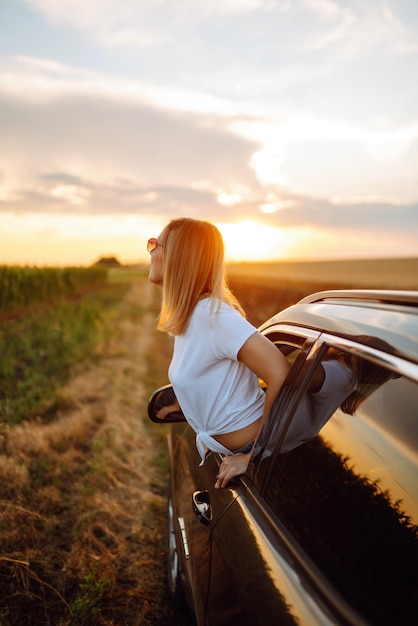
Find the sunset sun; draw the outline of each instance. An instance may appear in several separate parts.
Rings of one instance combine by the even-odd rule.
[[[285,241],[285,237],[282,230],[273,226],[269,226],[253,220],[245,220],[237,223],[217,224],[224,238],[226,250],[226,257],[228,261],[263,261],[281,258]]]

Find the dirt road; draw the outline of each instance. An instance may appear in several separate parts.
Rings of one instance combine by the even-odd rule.
[[[152,379],[157,378],[156,385],[165,381],[153,357],[154,347],[160,340],[154,328],[158,305],[155,287],[143,280],[135,282],[113,316],[112,329],[91,365],[82,367],[60,394],[57,406],[34,422],[29,422],[8,430],[4,435],[0,450],[0,481],[1,487],[0,522],[2,529],[0,548],[0,625],[118,625],[193,624],[189,616],[174,611],[167,597],[165,575],[165,509],[166,475],[165,448],[161,432],[151,428],[146,418],[146,404]]]

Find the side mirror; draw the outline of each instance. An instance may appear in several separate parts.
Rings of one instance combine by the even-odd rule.
[[[163,419],[158,418],[156,414],[159,410],[165,406],[173,404],[176,400],[176,397],[172,385],[167,385],[154,391],[148,403],[148,415],[150,420],[156,423],[162,424],[180,422],[186,421],[182,412],[178,410],[171,412]]]

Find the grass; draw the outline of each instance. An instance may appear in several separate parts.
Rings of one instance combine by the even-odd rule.
[[[158,379],[157,369],[167,365],[159,362],[162,352],[155,349],[154,339],[163,346],[165,336],[152,333],[159,295],[149,290],[150,285],[141,280],[130,286],[122,302],[108,314],[106,340],[95,347],[95,359],[77,363],[71,380],[57,392],[54,405],[45,412],[39,411],[39,419],[23,420],[4,430],[0,440],[0,625],[5,626],[77,626],[88,624],[123,624],[129,626],[163,624],[193,624],[189,614],[178,613],[171,605],[166,589],[165,568],[165,542],[167,467],[164,432],[149,429],[145,409],[153,378]]]
[[[148,266],[122,267],[124,266],[120,267],[109,268],[108,273],[108,281],[111,283],[130,283],[135,280],[140,280],[145,278],[148,276],[149,268]]]
[[[86,575],[83,582],[80,585],[79,592],[77,596],[74,600],[71,606],[71,615],[68,623],[72,626],[81,626],[85,624],[91,624],[91,620],[98,615],[104,595],[109,589],[111,585],[110,578],[106,575],[97,576],[97,569]]]
[[[0,422],[4,424],[15,424],[24,419],[36,416],[50,402],[54,399],[57,388],[67,380],[74,367],[80,362],[95,355],[95,348],[104,337],[109,323],[109,314],[127,290],[127,284],[115,284],[94,292],[83,298],[48,308],[41,313],[28,312],[26,316],[15,321],[7,321],[0,325],[0,350],[2,357],[0,364]]]

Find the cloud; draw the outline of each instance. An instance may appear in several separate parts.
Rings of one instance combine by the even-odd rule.
[[[203,0],[179,0],[174,3],[169,0],[126,0],[122,3],[117,0],[89,0],[89,2],[78,2],[75,8],[73,0],[61,0],[57,3],[53,0],[26,0],[26,4],[43,14],[47,19],[56,24],[66,24],[91,36],[102,45],[110,48],[119,47],[139,48],[164,46],[178,40],[179,35],[191,32],[204,22],[219,18],[235,18],[239,16],[272,9],[276,4],[271,0],[224,0],[220,2],[207,2]]]
[[[418,50],[414,33],[407,21],[402,19],[399,9],[399,4],[390,0],[385,2],[370,4],[357,0],[347,3],[342,3],[332,0],[301,0],[301,6],[319,19],[324,27],[313,30],[314,37],[308,42],[307,47],[312,50],[317,50],[333,47],[337,43],[340,53],[346,54],[364,54],[365,50],[380,44],[389,45],[394,52],[401,54],[409,54]]]
[[[0,188],[2,211],[41,211],[58,212],[75,211],[89,213],[123,213],[162,210],[169,214],[216,211],[219,205],[216,198],[219,193],[231,193],[236,189],[258,188],[258,183],[248,163],[257,145],[247,139],[241,138],[228,129],[228,118],[220,115],[164,110],[128,98],[125,102],[75,91],[70,96],[30,102],[16,98],[4,97],[1,103],[0,129],[2,136],[0,159]]]
[[[418,158],[414,147],[418,142],[418,119],[404,125],[391,127],[384,124],[376,128],[364,128],[345,122],[321,118],[308,114],[301,114],[296,111],[284,117],[280,122],[266,119],[237,119],[231,124],[237,133],[258,143],[261,147],[253,155],[250,163],[262,183],[290,187],[296,192],[319,196],[332,195],[379,195],[394,198],[401,202],[408,202],[417,198],[416,172],[418,168]]]
[[[83,215],[156,213],[167,216],[186,214],[217,220],[254,219],[289,228],[316,224],[325,228],[392,227],[399,230],[402,224],[416,226],[416,178],[414,174],[418,165],[418,126],[414,123],[401,128],[363,129],[306,114],[281,110],[277,119],[251,115],[234,103],[176,90],[172,100],[169,88],[158,90],[154,86],[79,70],[48,60],[23,58],[4,64],[0,82],[0,128],[2,139],[0,158],[0,209],[5,212],[40,212]],[[360,195],[370,199],[365,202],[351,201],[351,197]],[[341,198],[338,202],[327,201],[326,196]]]
[[[316,142],[325,143],[343,142],[364,145],[372,160],[392,160],[402,157],[418,137],[418,121],[415,109],[412,121],[396,124],[390,117],[376,116],[375,122],[366,126],[331,117],[323,118],[303,109],[292,109],[283,105],[276,107],[275,112],[247,102],[240,103],[192,90],[159,86],[131,79],[116,78],[85,70],[80,70],[45,59],[20,57],[13,60],[3,60],[0,78],[0,92],[6,100],[13,99],[30,110],[31,105],[50,105],[78,100],[109,102],[121,111],[125,107],[145,107],[172,112],[209,114],[217,118],[224,127],[260,146],[262,150],[256,161],[261,159],[268,168],[277,170],[277,163],[285,163],[284,155],[289,153],[289,146]],[[286,178],[281,168],[276,181],[281,185]],[[271,175],[268,180],[273,183]],[[267,161],[273,161],[272,166]]]
[[[284,43],[287,50],[294,48],[286,35],[291,32],[297,37],[299,50],[318,50],[333,47],[334,51],[359,52],[380,42],[386,42],[400,53],[410,53],[417,50],[417,45],[408,23],[401,15],[396,0],[391,0],[371,5],[359,0],[343,3],[332,0],[226,0],[220,2],[208,2],[204,0],[147,0],[126,0],[122,3],[118,0],[92,0],[76,3],[72,0],[25,0],[26,4],[53,23],[66,25],[79,30],[95,40],[103,46],[137,48],[151,47],[158,48],[177,42],[193,41],[194,46],[198,37],[203,45],[216,29],[222,46],[225,25],[235,46],[259,38],[260,27],[265,35],[264,45],[271,46],[270,51],[279,50]]]
[[[3,197],[10,195],[30,179],[34,189],[24,191],[19,195],[33,198],[37,207],[43,194],[46,206],[51,206],[50,196],[64,200],[74,198],[78,190],[63,189],[59,192],[45,188],[42,178],[54,171],[63,172],[68,178],[80,176],[97,185],[120,178],[126,186],[132,181],[145,187],[164,185],[180,188],[187,184],[194,189],[211,188],[213,194],[235,191],[225,188],[225,180],[231,181],[234,187],[258,186],[254,174],[248,166],[252,153],[259,147],[253,140],[238,136],[230,126],[231,114],[227,108],[223,111],[216,100],[200,98],[192,93],[181,96],[178,91],[159,90],[129,81],[113,80],[87,72],[79,72],[59,64],[37,59],[20,59],[0,76],[2,147],[0,158],[3,174]],[[180,101],[187,105],[182,110]]]
[[[159,83],[147,82],[136,79],[99,73],[91,70],[74,67],[48,59],[21,55],[16,57],[0,57],[0,96],[31,104],[60,102],[70,97],[102,98],[117,103],[133,104],[137,103],[164,109],[228,115],[234,115],[239,110],[252,110],[249,108],[235,105],[225,99],[194,89],[184,89],[174,86],[165,86]]]
[[[287,196],[283,194],[279,201],[279,206],[283,207],[265,217],[272,224],[283,227],[310,227],[337,229],[343,231],[352,230],[360,232],[373,230],[375,234],[382,232],[394,232],[403,233],[406,229],[418,232],[418,202],[404,205],[385,202],[367,201],[357,201],[338,203],[325,199],[317,199],[304,196]]]
[[[397,2],[390,0],[372,6],[359,0],[348,3],[334,2],[330,0],[294,0],[290,1],[232,0],[228,2],[208,2],[204,0],[180,0],[174,3],[167,0],[125,0],[95,0],[77,3],[75,11],[73,0],[25,0],[29,5],[68,35],[70,30],[78,42],[60,58],[74,58],[79,66],[85,66],[89,56],[103,53],[112,59],[113,67],[129,79],[109,80],[108,88],[125,95],[148,92],[154,82],[153,96],[176,98],[179,108],[186,108],[187,95],[195,107],[199,99],[201,107],[222,107],[245,100],[247,111],[263,110],[265,114],[275,116],[285,109],[310,110],[320,116],[326,107],[332,108],[334,118],[356,115],[369,118],[386,113],[397,117],[407,111],[416,116],[412,90],[417,70],[416,53],[418,49],[413,25],[401,13]],[[82,89],[98,86],[99,77],[85,71]],[[388,94],[388,71],[391,79],[399,83],[393,93]],[[55,88],[63,88],[63,78],[56,76]],[[132,78],[136,76],[148,83],[147,87]]]

